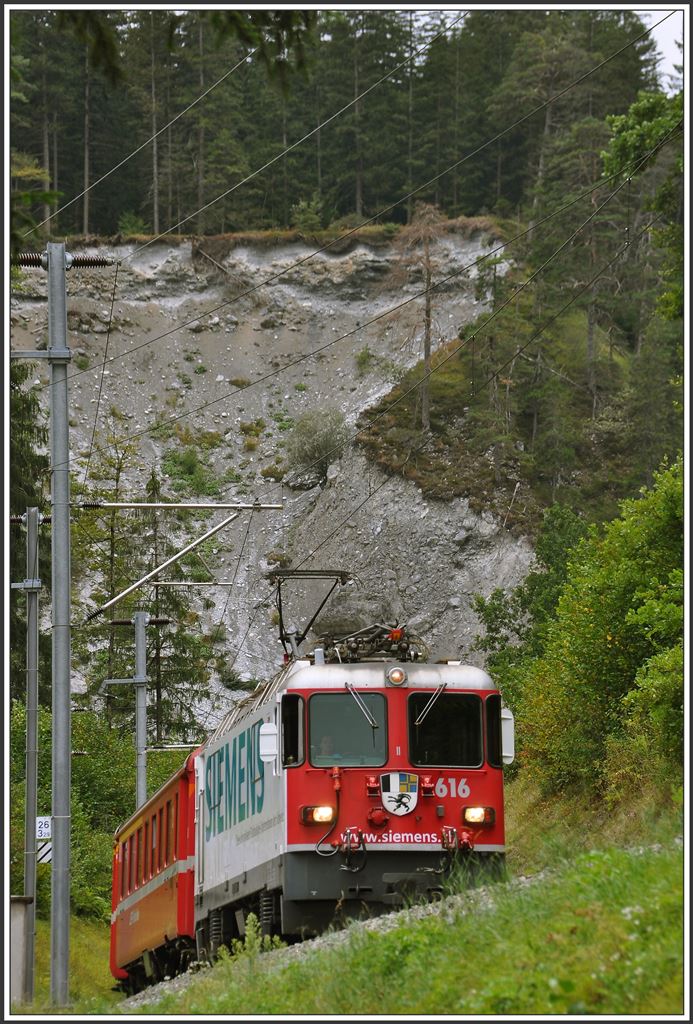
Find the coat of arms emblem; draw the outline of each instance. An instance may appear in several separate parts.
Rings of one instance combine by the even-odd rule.
[[[405,815],[413,811],[417,804],[418,792],[418,775],[404,772],[391,772],[380,775],[381,792],[383,805],[386,810],[395,815]]]

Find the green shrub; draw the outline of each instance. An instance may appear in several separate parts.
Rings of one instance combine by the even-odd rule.
[[[162,469],[171,479],[173,490],[179,493],[187,493],[193,495],[209,495],[214,496],[220,494],[220,483],[217,474],[206,466],[201,460],[196,449],[191,446],[187,446],[182,450],[170,449],[165,452],[162,461]]]
[[[149,233],[149,227],[145,221],[139,216],[130,211],[126,211],[119,217],[118,224],[118,232],[124,235],[142,235]]]
[[[243,435],[257,437],[265,430],[266,426],[264,419],[258,418],[253,421],[248,422],[242,421],[240,425],[240,430]]]
[[[683,646],[681,641],[674,646],[656,654],[642,665],[636,674],[634,688],[627,693],[622,702],[626,716],[626,726],[633,735],[645,735],[656,752],[669,760],[681,762],[683,755],[684,695],[684,665]]]
[[[373,366],[377,358],[368,345],[365,345],[358,353],[355,359],[357,370],[359,375],[363,375],[373,368]]]
[[[322,202],[318,194],[314,192],[310,200],[302,199],[291,207],[291,223],[293,227],[302,232],[312,232],[319,231],[322,226]]]
[[[524,723],[524,743],[530,770],[548,791],[581,784],[593,789],[600,784],[607,748],[628,735],[641,750],[643,737],[676,771],[681,750],[682,708],[682,657],[680,644],[683,627],[681,572],[683,557],[683,469],[680,461],[656,475],[654,485],[638,499],[622,502],[621,515],[580,542],[569,559],[567,576],[553,620],[547,625],[543,656],[525,665],[524,691],[518,709]]]
[[[287,457],[290,468],[300,470],[315,469],[320,477],[325,477],[330,464],[340,457],[349,436],[341,411],[334,409],[322,409],[305,413],[297,419],[287,440]]]

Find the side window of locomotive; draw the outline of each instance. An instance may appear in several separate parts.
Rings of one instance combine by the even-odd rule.
[[[492,694],[487,697],[485,704],[486,710],[486,726],[487,760],[492,767],[501,768],[502,764],[501,719],[501,698],[499,694]]]
[[[281,724],[282,764],[287,767],[302,763],[305,758],[304,713],[304,703],[303,698],[296,694],[285,694],[282,699],[281,706]]]
[[[410,694],[408,701],[408,723],[410,758],[412,765],[451,767],[481,767],[483,760],[482,729],[482,702],[479,696],[461,693],[441,694],[423,718],[422,714],[432,695],[430,691]]]
[[[371,724],[358,702],[351,693],[314,694],[309,700],[309,725],[310,763],[316,766],[340,765],[345,766],[382,766],[387,759],[387,723],[386,700],[382,694],[360,691],[358,695],[367,709],[375,724]]]

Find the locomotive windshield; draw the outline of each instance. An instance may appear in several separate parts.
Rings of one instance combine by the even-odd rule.
[[[385,764],[387,752],[387,735],[386,702],[382,694],[360,692],[358,696],[368,712],[372,722],[368,718],[359,704],[351,693],[314,694],[309,700],[309,713],[310,761],[314,766],[328,766],[332,765],[355,766],[359,765],[380,766]]]
[[[482,705],[480,697],[471,694],[457,693],[443,693],[430,708],[427,714],[421,718],[422,712],[430,701],[431,692],[411,694],[408,701],[408,719],[410,758],[412,765],[424,766],[480,767],[483,761],[482,728]]]

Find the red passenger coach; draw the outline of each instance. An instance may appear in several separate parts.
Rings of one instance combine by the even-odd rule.
[[[194,828],[195,789],[193,753],[178,772],[116,832],[113,857],[110,967],[113,975],[128,991],[136,991],[144,985],[184,969],[194,956],[194,922],[193,889],[195,841]]]

